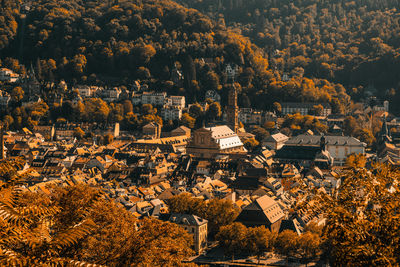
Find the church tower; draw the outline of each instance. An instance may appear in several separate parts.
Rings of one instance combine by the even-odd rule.
[[[4,146],[4,125],[0,125],[1,128],[0,133],[0,160],[1,160],[5,159]]]
[[[238,132],[239,126],[239,118],[238,120],[239,113],[239,109],[237,103],[238,94],[237,96],[237,90],[234,84],[234,79],[236,72],[229,64],[226,69],[226,71],[228,78],[228,82],[231,81],[231,88],[229,91],[228,99],[227,114],[227,118],[228,126],[236,133]]]

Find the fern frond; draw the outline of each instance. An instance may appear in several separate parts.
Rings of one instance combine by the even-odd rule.
[[[80,239],[84,238],[87,235],[93,230],[96,228],[96,224],[90,219],[87,219],[77,224],[72,227],[60,232],[55,236],[54,236],[52,242],[51,240],[51,244],[59,249],[67,248],[68,247],[78,243]]]

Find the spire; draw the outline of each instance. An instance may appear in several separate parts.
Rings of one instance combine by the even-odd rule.
[[[390,133],[388,129],[387,122],[387,118],[385,113],[382,126],[381,130],[379,134],[379,140],[381,143],[386,142],[391,142]]]
[[[386,114],[384,114],[384,118],[381,130],[381,136],[389,136],[389,133],[387,123],[387,119]]]
[[[1,127],[0,134],[0,160],[1,160],[5,159],[4,150],[4,125],[3,123],[0,127]]]
[[[320,149],[321,151],[325,151],[326,149],[326,139],[323,133],[320,140]]]

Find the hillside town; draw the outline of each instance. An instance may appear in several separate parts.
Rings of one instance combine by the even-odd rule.
[[[229,200],[241,212],[235,221],[240,222],[249,227],[264,225],[272,232],[279,233],[285,230],[292,230],[300,236],[309,223],[324,225],[323,210],[315,211],[312,200],[317,191],[333,195],[340,187],[342,174],[348,170],[348,157],[364,157],[367,163],[376,162],[400,165],[400,119],[389,113],[388,102],[371,101],[357,104],[350,114],[357,118],[378,121],[381,126],[373,146],[345,133],[346,115],[333,114],[329,103],[309,103],[291,102],[281,103],[281,109],[268,111],[249,108],[239,108],[237,90],[234,84],[234,69],[227,65],[227,72],[232,81],[225,106],[218,119],[203,120],[201,125],[197,127],[182,123],[182,117],[190,112],[191,105],[206,106],[222,100],[217,91],[208,90],[203,102],[187,103],[185,96],[168,94],[159,90],[155,91],[138,81],[131,88],[81,85],[68,86],[63,80],[46,95],[47,105],[57,105],[68,99],[75,106],[87,99],[98,98],[107,103],[128,102],[137,110],[146,105],[156,109],[164,124],[173,120],[175,127],[166,132],[160,122],[150,121],[137,130],[121,129],[120,123],[92,122],[78,123],[62,120],[49,124],[39,122],[31,127],[16,131],[10,129],[3,122],[0,140],[0,158],[21,157],[26,161],[22,172],[29,171],[30,180],[25,186],[28,191],[49,194],[49,185],[70,185],[83,184],[100,187],[108,196],[139,219],[149,217],[171,222],[180,225],[194,237],[194,251],[204,260],[212,247],[207,235],[207,220],[192,214],[178,214],[169,212],[168,200],[181,194],[188,194],[192,197],[206,201],[217,199]],[[43,102],[42,85],[36,80],[33,68],[24,78],[3,67],[0,72],[0,79],[4,84],[4,90],[0,91],[0,106],[5,111],[13,101],[9,88],[20,86],[25,93],[20,99],[21,107]],[[323,132],[304,128],[296,128],[289,132],[283,128],[285,118],[291,114],[310,116],[321,123],[327,130]],[[269,123],[272,127],[268,135],[263,137],[256,146],[247,146],[249,140],[255,140],[256,134],[252,129]],[[173,75],[178,82],[182,74],[178,72]],[[308,204],[298,209],[298,204],[306,200]]]

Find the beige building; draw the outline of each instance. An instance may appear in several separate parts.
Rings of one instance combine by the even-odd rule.
[[[228,126],[223,125],[223,126],[210,127],[206,128],[200,128],[194,132],[192,138],[187,147],[187,153],[192,154],[197,157],[206,158],[212,158],[220,154],[229,154],[246,152],[242,142],[236,133],[231,130]]]
[[[194,251],[198,254],[202,253],[207,247],[207,235],[208,231],[207,227],[208,225],[208,221],[199,217],[194,215],[182,214],[170,214],[168,219],[165,220],[179,225],[184,228],[187,232],[193,236],[194,246]]]

